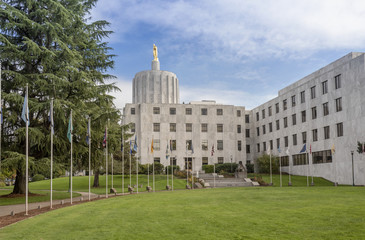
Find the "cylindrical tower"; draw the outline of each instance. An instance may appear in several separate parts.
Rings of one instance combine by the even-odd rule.
[[[143,71],[136,74],[133,80],[133,103],[179,103],[179,91],[178,80],[175,74],[171,72],[165,71],[160,71],[160,63],[157,57],[157,47],[154,46],[154,59],[151,64],[152,70]]]

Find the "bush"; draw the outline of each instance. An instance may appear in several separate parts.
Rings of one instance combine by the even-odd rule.
[[[261,173],[270,173],[270,156],[266,154],[264,154],[257,159],[259,171]],[[279,173],[279,157],[277,156],[271,156],[272,168],[272,173]]]
[[[219,173],[234,173],[236,169],[238,166],[238,164],[236,163],[226,163],[222,164],[217,164],[216,167],[216,172]]]
[[[32,181],[33,182],[44,180],[46,178],[41,174],[37,174],[33,176]]]
[[[204,169],[205,173],[213,173],[214,169],[214,166],[212,165],[203,165],[202,168],[203,171]]]
[[[180,166],[176,165],[178,166],[173,166],[174,172],[180,171]],[[168,167],[168,171],[170,174],[172,170],[172,166],[168,166],[167,169]]]
[[[254,164],[250,163],[246,163],[247,174],[248,173],[254,173]]]

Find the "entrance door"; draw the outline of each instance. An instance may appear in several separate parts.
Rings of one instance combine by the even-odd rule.
[[[185,169],[191,170],[192,168],[192,158],[190,157],[186,158],[184,158],[185,160]]]

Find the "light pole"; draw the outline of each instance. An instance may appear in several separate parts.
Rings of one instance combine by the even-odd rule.
[[[354,179],[354,166],[353,157],[354,151],[351,151],[352,161],[352,174],[353,186],[355,186]]]
[[[230,156],[231,164],[231,174],[232,172],[232,155]]]

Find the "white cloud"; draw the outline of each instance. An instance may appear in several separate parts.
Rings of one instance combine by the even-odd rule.
[[[123,34],[134,29],[139,24],[146,24],[150,27],[149,31],[156,31],[165,36],[170,45],[179,45],[179,38],[189,42],[179,48],[190,47],[189,40],[193,42],[197,48],[206,48],[215,56],[224,58],[261,57],[265,58],[276,57],[305,57],[312,52],[325,49],[348,48],[359,48],[364,46],[365,40],[365,32],[362,25],[365,21],[365,1],[361,0],[309,0],[303,1],[281,0],[269,1],[265,0],[245,1],[239,0],[221,1],[217,0],[189,1],[166,1],[162,0],[148,1],[137,1],[101,0],[91,14],[97,19],[102,18],[112,21],[112,26],[117,35],[113,37],[114,41],[123,41]]]
[[[121,93],[120,91],[116,92],[110,92],[109,94],[115,97],[114,102],[115,106],[119,109],[123,109],[126,103],[131,103],[132,101],[132,82],[124,79],[125,78],[119,77],[118,77],[116,81],[112,81],[116,83],[116,86],[120,88],[121,89]]]

